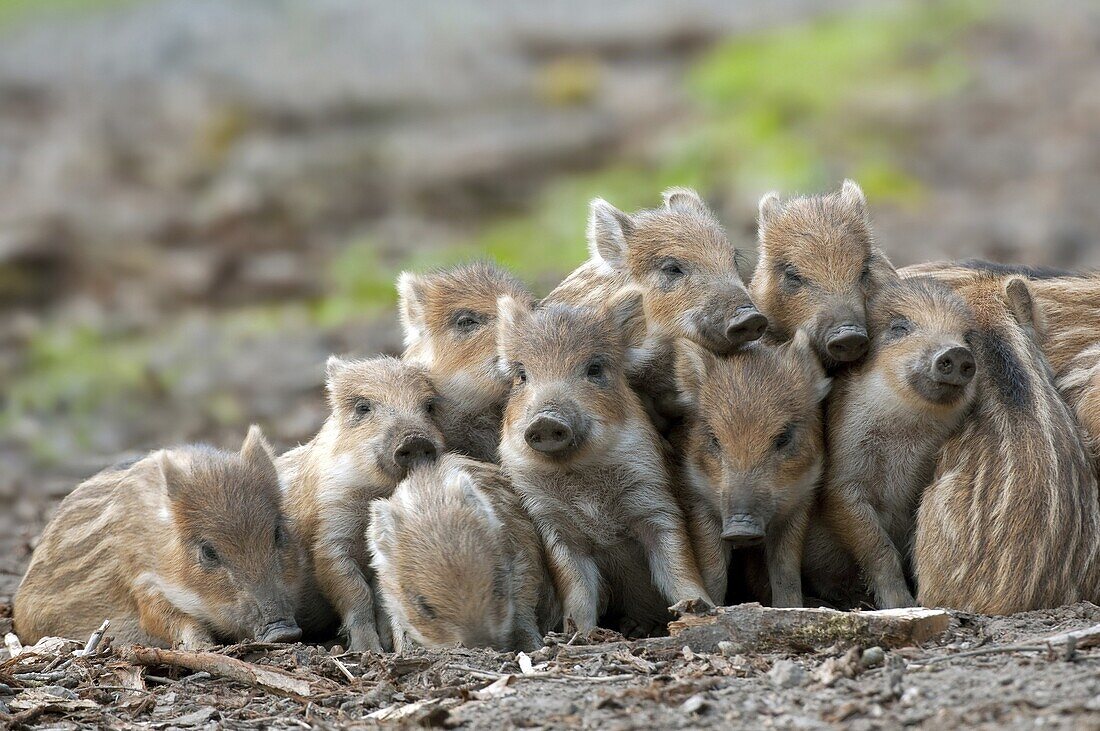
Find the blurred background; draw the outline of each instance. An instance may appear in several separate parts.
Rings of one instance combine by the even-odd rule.
[[[853,176],[868,194],[878,240],[897,265],[951,256],[1074,267],[1100,266],[1100,7],[1088,0],[1020,3],[962,0],[914,2],[555,0],[450,0],[399,3],[359,0],[0,0],[0,604],[9,598],[50,507],[78,482],[119,458],[158,446],[197,439],[236,448],[250,422],[260,423],[281,450],[308,439],[324,417],[322,365],[330,351],[363,355],[399,350],[392,283],[396,272],[487,256],[511,266],[542,294],[585,257],[586,202],[597,194],[626,209],[656,205],[666,185],[696,186],[718,211],[736,245],[752,249],[757,199],[764,191],[822,192]]]

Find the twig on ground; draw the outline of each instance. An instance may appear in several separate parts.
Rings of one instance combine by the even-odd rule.
[[[1087,628],[1053,635],[1042,640],[1043,644],[1033,645],[1012,645],[989,647],[933,658],[912,665],[919,667],[944,662],[958,658],[972,657],[989,654],[999,654],[1021,652],[1036,652],[1053,651],[1058,648],[1062,649],[1061,655],[1064,660],[1069,661],[1074,659],[1077,650],[1100,645],[1100,624]]]
[[[124,652],[124,658],[136,664],[147,666],[171,666],[205,672],[249,685],[258,686],[270,691],[305,700],[312,692],[312,685],[308,680],[291,675],[283,671],[263,667],[211,652],[194,652],[178,650],[165,650],[135,646]]]
[[[330,658],[343,675],[347,678],[349,682],[354,682],[356,679],[345,664],[341,662],[338,658],[329,656]]]
[[[86,656],[94,654],[97,650],[106,632],[110,626],[110,619],[105,619],[98,629],[91,634],[83,650],[77,650],[72,653],[78,656]]]

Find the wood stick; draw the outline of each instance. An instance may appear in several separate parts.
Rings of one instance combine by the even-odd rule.
[[[110,626],[110,619],[105,619],[98,629],[93,632],[89,638],[83,650],[77,650],[72,654],[80,656],[86,656],[94,654],[98,648],[106,632]]]
[[[129,661],[146,666],[171,666],[202,672],[254,686],[258,686],[273,692],[305,700],[312,694],[311,682],[282,671],[263,667],[211,652],[196,652],[177,650],[167,650],[134,646],[124,651],[123,657]]]

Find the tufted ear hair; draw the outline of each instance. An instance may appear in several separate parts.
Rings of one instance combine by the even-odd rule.
[[[448,476],[444,488],[456,495],[467,505],[476,511],[495,528],[501,527],[501,523],[491,502],[484,492],[476,486],[470,475],[459,469],[455,469]]]
[[[1032,295],[1026,280],[1021,277],[1013,277],[1005,283],[1004,300],[1013,316],[1021,326],[1029,330],[1038,337],[1045,337],[1046,330],[1045,315],[1040,304]]]
[[[160,455],[158,461],[165,485],[167,494],[170,500],[175,500],[186,486],[190,478],[190,471],[188,467],[178,455],[169,450],[164,450]]]
[[[787,350],[787,356],[803,368],[812,381],[815,395],[818,401],[824,400],[831,391],[832,379],[827,374],[814,347],[807,330],[799,328],[792,339],[784,346]]]
[[[336,355],[330,355],[325,364],[325,388],[330,407],[331,409],[335,410],[337,405],[335,401],[335,382],[347,367],[349,362],[346,360]]]
[[[773,191],[765,194],[760,200],[758,206],[758,229],[762,240],[764,230],[775,221],[784,210],[784,206],[777,192]]]
[[[372,558],[371,562],[376,571],[384,571],[392,561],[397,542],[397,532],[400,522],[400,508],[396,505],[396,501],[389,499],[375,499],[370,504],[370,519],[366,534]]]
[[[716,362],[716,356],[704,348],[691,341],[681,338],[675,342],[675,360],[674,364],[676,384],[680,402],[692,408],[697,407],[702,386],[710,371]]]
[[[845,179],[842,184],[840,192],[840,199],[842,203],[863,218],[867,218],[867,204],[866,197],[860,186],[853,179]]]
[[[642,291],[632,287],[628,287],[616,295],[607,305],[607,312],[611,319],[612,326],[621,336],[624,347],[629,350],[642,348],[645,342],[648,330]]]
[[[405,347],[410,347],[419,341],[424,335],[425,319],[423,301],[423,279],[420,275],[404,270],[397,278],[396,288],[398,293],[399,307],[399,317],[403,333]]]
[[[663,191],[662,196],[666,206],[670,211],[710,216],[710,212],[700,195],[693,189],[682,187],[673,187]]]
[[[253,423],[250,427],[242,446],[240,454],[245,463],[250,465],[267,479],[276,484],[278,483],[278,475],[274,464],[276,457],[273,449],[266,439],[261,428]]]
[[[605,262],[614,269],[624,267],[628,247],[627,239],[634,230],[635,225],[630,215],[620,210],[601,198],[595,198],[590,203],[587,230],[587,238],[591,257]]]

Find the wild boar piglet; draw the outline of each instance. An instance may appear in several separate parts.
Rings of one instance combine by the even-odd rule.
[[[883,253],[874,246],[864,193],[854,181],[845,180],[840,191],[831,194],[798,198],[784,202],[774,193],[765,194],[759,204],[759,260],[751,281],[750,289],[754,300],[769,320],[770,329],[777,339],[788,340],[799,329],[805,329],[820,358],[830,371],[842,364],[859,361],[867,352],[869,341],[866,300],[879,284],[896,278],[893,268]]]
[[[398,279],[401,321],[405,342],[404,360],[426,366],[440,395],[435,416],[449,449],[481,460],[496,461],[502,411],[511,383],[496,363],[496,301],[506,294],[530,305],[534,298],[518,279],[492,264],[476,263],[426,273],[403,272]]]
[[[882,287],[869,304],[875,333],[868,356],[861,364],[836,379],[827,405],[829,442],[826,473],[820,507],[827,527],[856,561],[874,593],[876,605],[884,609],[915,604],[905,578],[916,511],[923,488],[929,484],[940,449],[970,409],[973,402],[976,362],[971,348],[974,326],[973,316],[965,302],[944,285],[929,279],[910,279]]]
[[[111,619],[110,633],[117,642],[192,648],[251,639],[267,642],[290,642],[302,636],[294,618],[295,600],[302,576],[300,544],[281,513],[279,485],[271,452],[258,427],[252,427],[239,454],[201,446],[160,450],[129,465],[107,469],[79,486],[63,500],[54,519],[47,526],[16,595],[14,605],[15,631],[27,645],[49,634],[83,640],[105,619]]]
[[[620,293],[605,309],[552,304],[532,310],[511,298],[501,298],[498,319],[501,362],[513,376],[513,389],[506,408],[501,447],[502,466],[542,535],[567,619],[583,631],[594,627],[605,609],[621,615],[628,630],[649,631],[667,622],[667,607],[683,599],[711,599],[703,586],[682,513],[673,493],[661,440],[626,380],[627,352],[645,338],[645,321],[639,292]]]
[[[800,571],[803,541],[823,463],[822,404],[830,385],[805,332],[799,331],[793,340],[779,345],[760,343],[722,359],[703,350],[682,345],[677,362],[677,375],[689,412],[683,446],[687,477],[695,483],[697,491],[710,495],[713,509],[722,519],[722,536],[729,552],[739,548],[758,554],[761,547],[773,606],[802,606]]]
[[[1096,478],[1078,421],[1057,389],[1051,368],[1039,345],[1048,337],[1045,309],[1024,278],[984,275],[958,284],[955,288],[974,313],[975,328],[971,340],[975,364],[973,410],[940,449],[931,483],[923,491],[917,513],[913,557],[920,604],[984,613],[1003,614],[1053,607],[1083,600],[1100,601],[1100,505]]]
[[[303,595],[299,616],[307,633],[325,632],[335,610],[351,651],[380,650],[388,635],[389,621],[380,621],[371,584],[373,578],[366,541],[370,500],[388,496],[413,466],[434,461],[445,445],[433,417],[437,394],[424,368],[388,356],[350,362],[334,357],[327,364],[327,391],[331,412],[318,434],[309,442],[281,456],[277,464],[287,495],[287,510],[304,544],[310,568],[310,583]]]
[[[545,298],[544,303],[599,306],[627,286],[643,291],[648,335],[639,345],[628,370],[631,385],[646,399],[645,404],[659,426],[676,414],[675,386],[672,376],[675,338],[686,338],[715,353],[727,354],[763,336],[768,322],[752,303],[737,266],[738,254],[712,212],[694,190],[674,187],[664,192],[664,207],[627,214],[599,198],[590,203],[588,234],[590,258]]]
[[[490,647],[501,651],[538,649],[542,644],[542,636],[561,620],[539,535],[499,466],[449,454],[434,464],[417,468],[399,485],[390,499],[373,501],[369,533],[372,558],[383,600],[392,623],[395,651],[403,651],[407,638],[420,646],[441,647],[460,643],[468,647]]]

